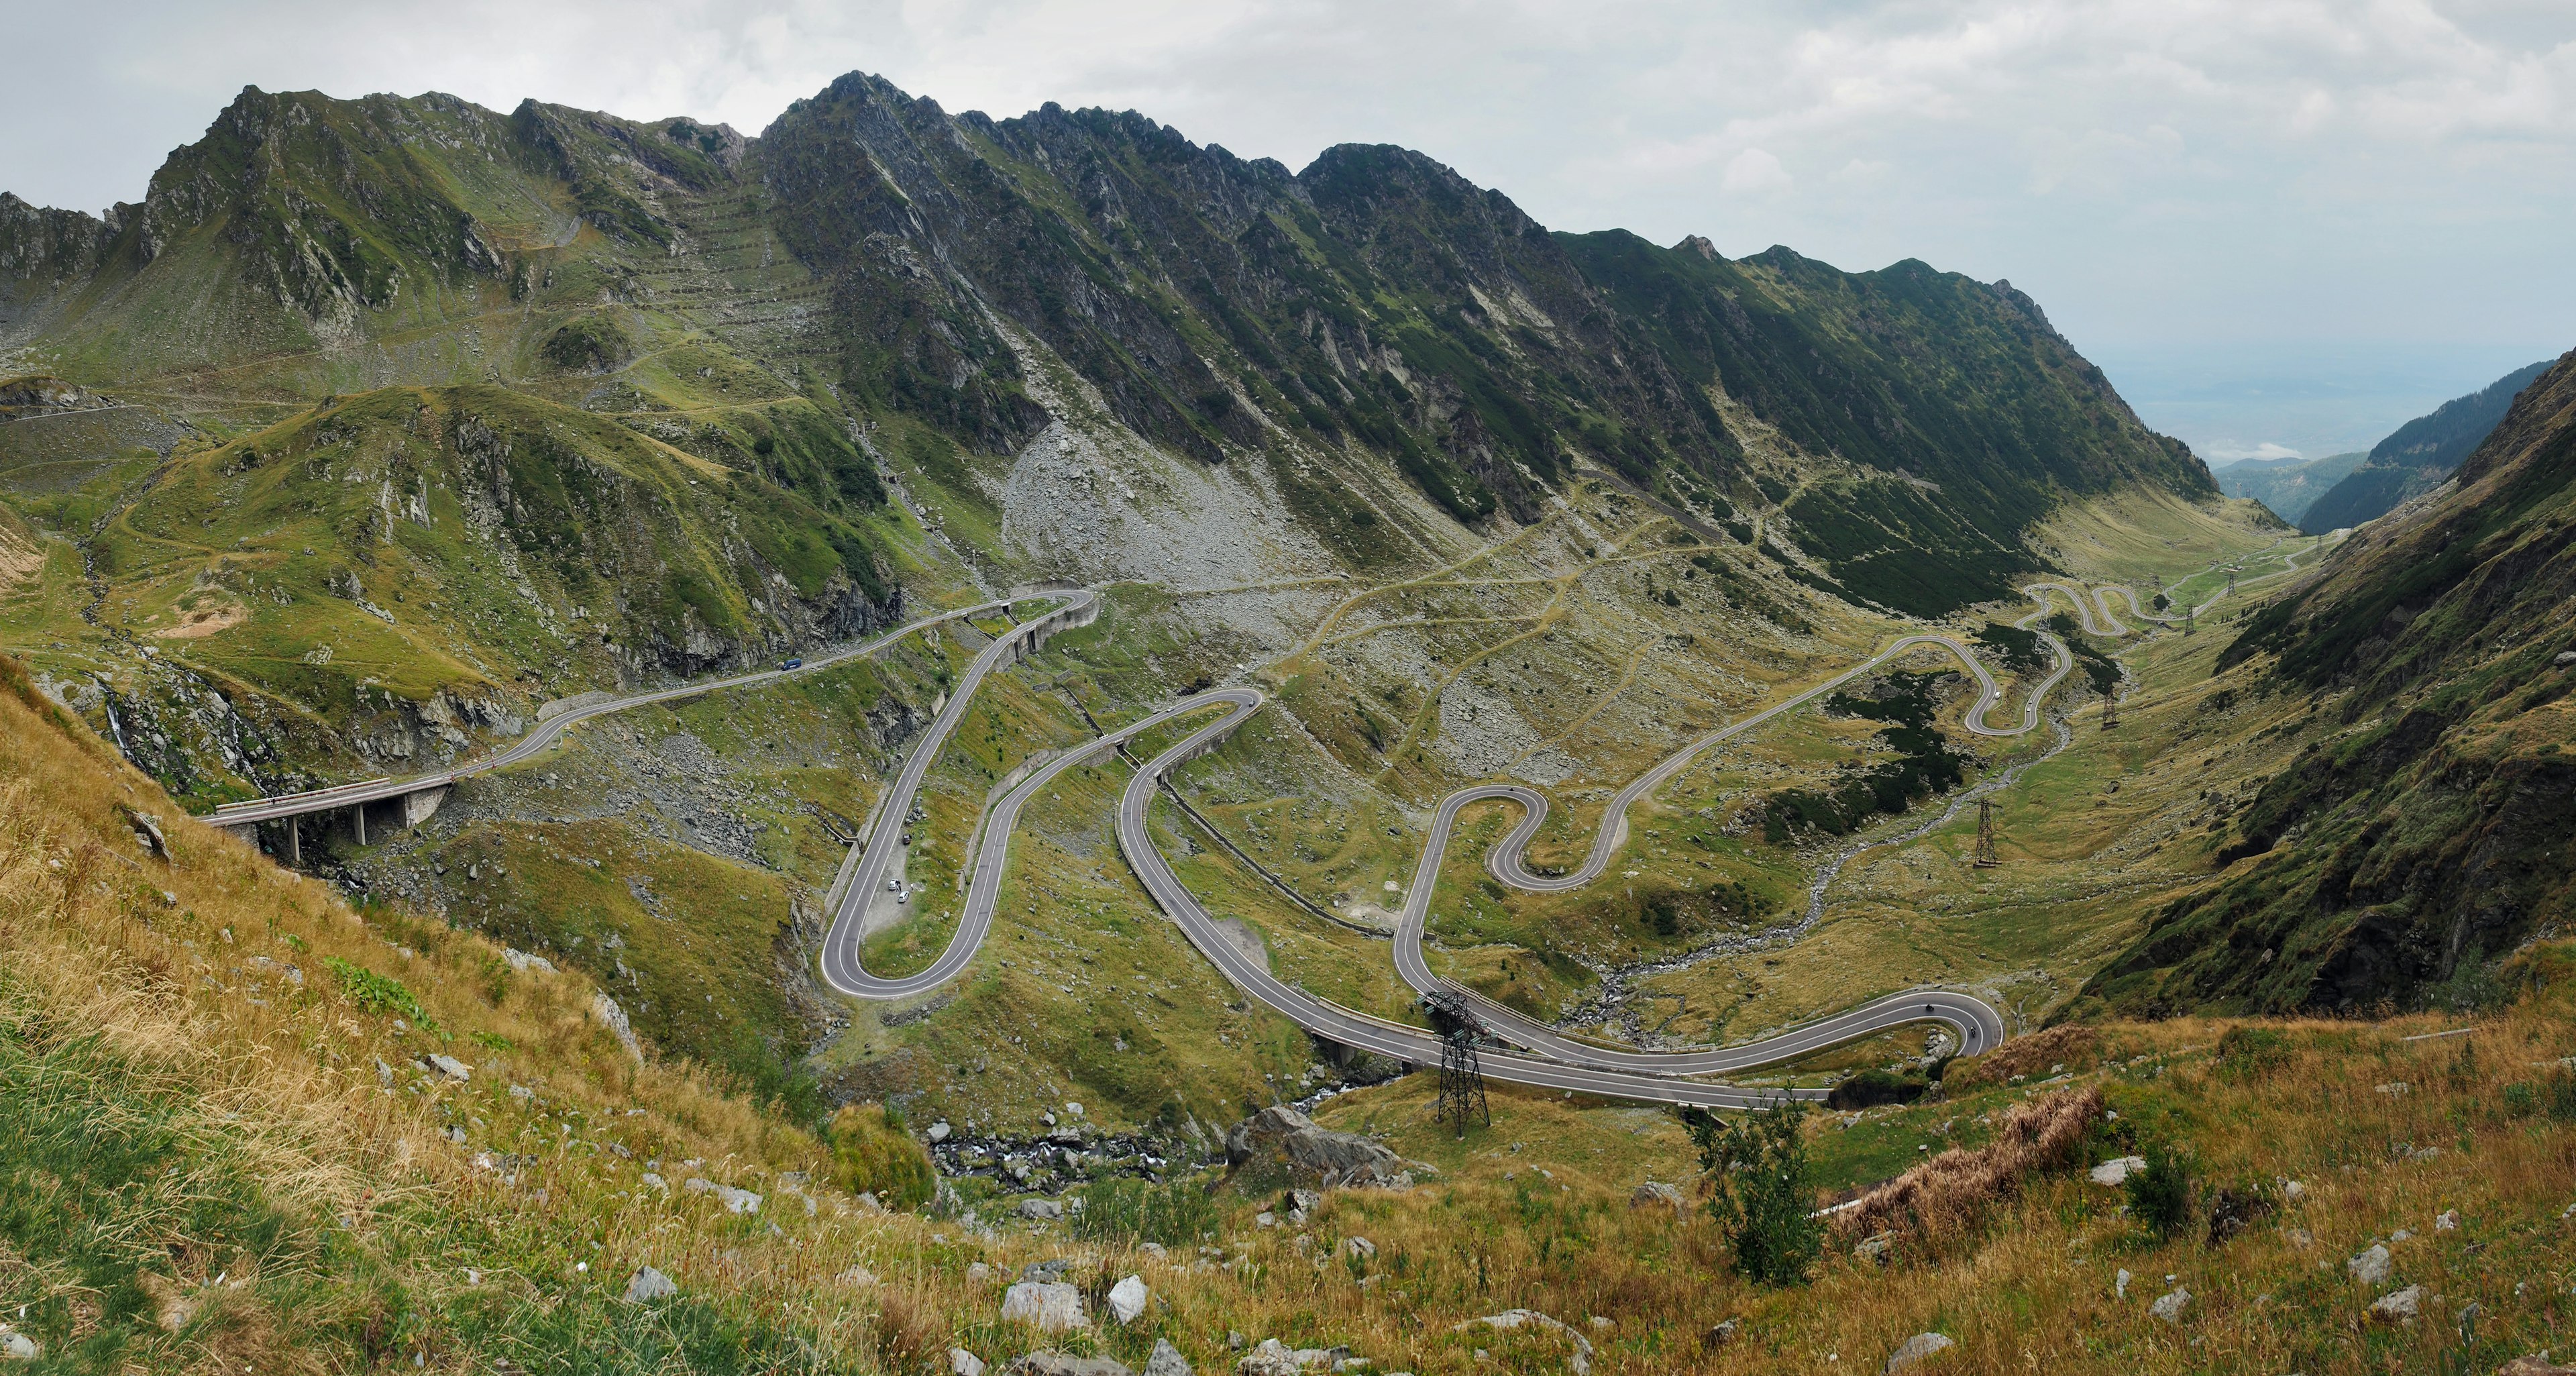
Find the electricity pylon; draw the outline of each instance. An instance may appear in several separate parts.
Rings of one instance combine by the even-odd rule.
[[[1438,1117],[1454,1120],[1458,1137],[1464,1139],[1471,1116],[1490,1126],[1490,1113],[1477,1047],[1483,1036],[1480,1023],[1466,999],[1453,992],[1445,990],[1425,994],[1422,999],[1433,1029],[1443,1044]]]

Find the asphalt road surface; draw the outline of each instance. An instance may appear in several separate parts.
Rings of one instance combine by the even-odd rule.
[[[275,820],[406,795],[521,762],[549,748],[571,725],[640,706],[684,699],[725,689],[755,686],[798,675],[812,673],[871,654],[919,630],[950,621],[1006,609],[1015,602],[1052,598],[1087,607],[1096,595],[1086,591],[1041,594],[980,604],[921,618],[862,644],[806,659],[799,669],[758,671],[599,701],[564,711],[532,726],[523,737],[491,756],[444,771],[380,779],[221,806],[202,820],[218,825],[235,826]]]

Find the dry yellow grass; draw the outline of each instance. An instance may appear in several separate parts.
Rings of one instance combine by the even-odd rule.
[[[1628,1202],[1634,1109],[1498,1095],[1496,1125],[1446,1156],[1439,1181],[1405,1193],[1341,1192],[1301,1228],[1257,1229],[1237,1206],[1211,1255],[1150,1256],[1009,1226],[873,1212],[785,1174],[821,1165],[819,1143],[682,1069],[636,1064],[587,1015],[588,988],[572,976],[500,975],[488,944],[393,912],[358,910],[190,820],[10,672],[0,699],[0,1044],[39,1051],[88,1040],[128,1075],[119,1103],[179,1102],[180,1160],[218,1151],[309,1241],[253,1256],[143,1236],[133,1313],[91,1302],[89,1323],[135,1327],[121,1363],[131,1370],[352,1370],[386,1364],[456,1371],[535,1367],[901,1371],[953,1342],[1000,1360],[1043,1341],[997,1317],[1001,1289],[1028,1260],[1062,1255],[1086,1289],[1140,1272],[1157,1298],[1138,1326],[1060,1340],[1138,1364],[1155,1337],[1169,1338],[1205,1370],[1228,1367],[1227,1332],[1303,1345],[1347,1344],[1382,1368],[1434,1373],[1561,1370],[1563,1339],[1456,1326],[1511,1307],[1539,1309],[1584,1329],[1602,1372],[1861,1370],[1921,1330],[1957,1339],[1938,1371],[2428,1370],[2456,1343],[2461,1307],[2480,1303],[2479,1363],[2546,1345],[2576,1320],[2566,1292],[2576,1155],[2556,1103],[2576,961],[2543,947],[2516,968],[2533,993],[2465,1038],[2407,1043],[2439,1021],[2274,1024],[2277,1040],[2222,1059],[2223,1023],[2189,1020],[2103,1029],[2104,1066],[2072,1069],[2068,1104],[2102,1097],[2128,1129],[2182,1143],[2203,1186],[2298,1178],[2305,1199],[2223,1246],[2154,1240],[2065,1162],[2060,1119],[2008,1085],[1892,1112],[1882,1126],[1934,1136],[1944,1121],[1985,1113],[2029,1147],[2016,1189],[1957,1212],[1948,1243],[1885,1268],[1833,1254],[1804,1288],[1758,1291],[1725,1273],[1721,1240],[1703,1218]],[[2411,1328],[2363,1321],[2371,1291],[2346,1278],[2340,1260],[2403,1227],[2395,1279],[2441,1295]],[[333,992],[324,955],[403,979],[444,1032],[400,1031]],[[638,1317],[615,1298],[643,1263],[670,1274],[733,1359],[677,1356],[678,1308]],[[1429,1154],[1419,1077],[1337,1100],[1337,1122],[1379,1113],[1413,1155]],[[646,1161],[766,1193],[757,1218],[730,1216],[710,1197],[642,1184]],[[0,1298],[81,1314],[37,1265],[0,1266]],[[167,864],[129,842],[119,803],[164,817],[175,854]],[[410,1069],[431,1048],[475,1063],[470,1084],[445,1083]],[[2146,1315],[2167,1274],[2195,1297],[2179,1327]],[[200,1306],[173,1334],[154,1319],[172,1301]],[[1718,1348],[1703,1339],[1724,1318],[1742,1335]],[[298,965],[298,989],[253,958]],[[1367,1236],[1376,1256],[1355,1261],[1340,1243]],[[2140,1276],[2124,1300],[2112,1294],[2117,1269]],[[373,1289],[324,1284],[363,1271]]]

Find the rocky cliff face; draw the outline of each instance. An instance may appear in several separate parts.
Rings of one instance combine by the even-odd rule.
[[[2535,380],[2460,472],[2450,498],[2356,535],[2317,583],[2268,607],[2220,658],[2260,690],[2304,693],[2345,729],[2274,775],[2235,822],[2222,883],[2171,906],[2137,945],[2093,980],[2086,993],[2117,1006],[2142,1008],[2349,1009],[2434,996],[2544,928],[2576,917],[2576,757],[2568,701],[2576,681],[2576,354]]]
[[[642,123],[528,101],[506,117],[445,96],[351,100],[249,90],[157,174],[145,200],[101,222],[0,201],[0,287],[23,337],[42,338],[86,381],[249,360],[308,397],[362,365],[372,383],[502,381],[620,372],[652,349],[610,327],[561,318],[571,308],[679,311],[743,367],[811,378],[854,415],[904,415],[984,454],[1018,453],[1050,422],[1028,367],[1065,367],[1131,432],[1207,465],[1329,453],[1391,468],[1455,523],[1528,520],[1572,466],[1591,462],[1721,523],[1791,503],[1776,526],[1855,596],[1922,613],[2005,592],[2011,575],[2041,564],[2024,535],[2059,500],[2143,482],[2208,496],[2200,465],[2144,428],[2024,294],[1911,264],[1851,275],[1780,249],[1732,263],[1701,239],[1664,250],[1622,234],[1558,235],[1423,154],[1386,146],[1337,146],[1300,172],[1195,143],[1141,115],[1048,106],[1015,120],[950,114],[875,77],[852,75],[792,107],[755,140],[685,119]],[[487,352],[494,307],[505,300],[548,333]]]

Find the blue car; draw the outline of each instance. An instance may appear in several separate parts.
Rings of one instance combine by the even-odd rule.
[[[782,672],[796,670],[802,667],[804,661],[800,658],[790,658],[782,662],[780,667]]]

